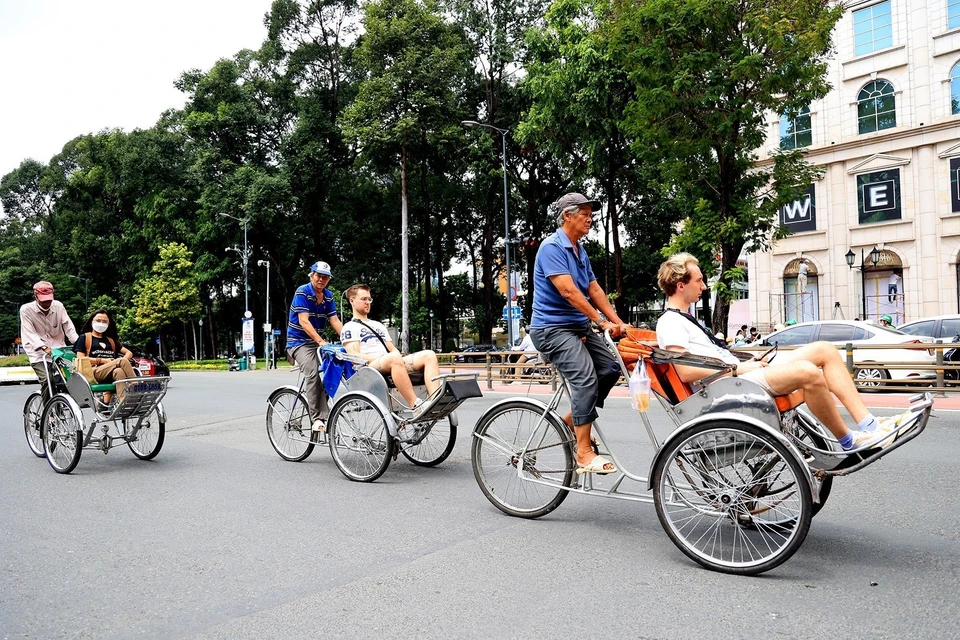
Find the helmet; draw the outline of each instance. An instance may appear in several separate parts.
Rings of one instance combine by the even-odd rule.
[[[892,324],[892,318],[889,314],[884,314],[880,316],[880,320],[889,324]]]
[[[792,319],[790,319],[784,324],[787,326],[793,326],[797,324],[797,321]]]

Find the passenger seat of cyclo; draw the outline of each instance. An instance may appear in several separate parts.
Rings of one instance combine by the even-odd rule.
[[[628,372],[632,372],[639,360],[643,359],[651,385],[651,389],[671,405],[675,405],[690,397],[695,392],[690,385],[682,381],[673,364],[669,363],[657,364],[651,357],[657,345],[656,331],[631,328],[617,346],[619,354],[623,360]],[[778,408],[782,413],[803,403],[803,392],[799,390],[783,396],[774,396]]]

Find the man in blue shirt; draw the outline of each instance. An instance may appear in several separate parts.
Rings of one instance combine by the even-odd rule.
[[[592,226],[593,211],[601,204],[578,193],[568,193],[556,202],[558,231],[542,243],[535,261],[533,311],[530,334],[536,348],[550,360],[570,383],[571,397],[571,412],[564,419],[576,435],[578,472],[611,473],[617,470],[612,463],[594,452],[591,443],[591,429],[599,408],[619,378],[620,368],[601,337],[591,330],[591,323],[598,323],[602,331],[610,330],[613,338],[625,333],[628,325],[620,320],[595,277],[585,247],[579,241],[588,235]]]
[[[342,324],[337,314],[336,305],[331,292],[325,288],[332,278],[329,263],[318,261],[312,265],[309,274],[310,282],[299,287],[296,291],[291,303],[288,320],[286,349],[288,354],[300,367],[305,380],[304,389],[313,431],[325,431],[329,410],[327,394],[319,377],[319,364],[317,348],[328,343],[319,333],[328,324],[339,334],[342,330]]]

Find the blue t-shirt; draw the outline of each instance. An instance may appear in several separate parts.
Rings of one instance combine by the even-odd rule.
[[[291,349],[306,344],[315,344],[313,340],[300,326],[298,314],[304,312],[308,313],[310,323],[319,334],[327,324],[329,318],[337,316],[337,310],[331,291],[323,289],[322,299],[318,299],[311,283],[307,283],[297,289],[291,303],[288,320],[286,348]]]
[[[587,299],[590,283],[596,280],[585,248],[582,243],[577,243],[579,254],[574,254],[574,246],[561,228],[542,243],[535,260],[534,273],[534,292],[531,328],[543,328],[551,326],[569,326],[589,323],[589,318],[566,301],[549,278],[561,274],[567,274],[572,277],[576,286]]]

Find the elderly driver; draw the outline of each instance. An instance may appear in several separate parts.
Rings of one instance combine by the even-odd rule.
[[[591,425],[598,415],[597,410],[620,377],[620,369],[601,337],[591,330],[591,323],[598,323],[602,330],[610,330],[614,338],[625,332],[628,325],[620,319],[596,280],[585,248],[581,241],[591,230],[593,213],[601,204],[578,193],[567,193],[556,202],[558,230],[543,242],[535,259],[533,311],[530,335],[537,350],[550,360],[569,383],[571,392],[571,411],[564,419],[573,429],[577,442],[576,460],[579,472],[611,473],[617,470],[610,461],[596,454],[591,445]]]
[[[22,305],[20,309],[21,333],[22,344],[31,365],[39,379],[44,400],[48,399],[47,371],[44,361],[49,362],[53,348],[65,348],[68,341],[71,345],[77,341],[78,334],[62,303],[54,299],[54,287],[49,281],[39,281],[33,287],[33,302]]]

